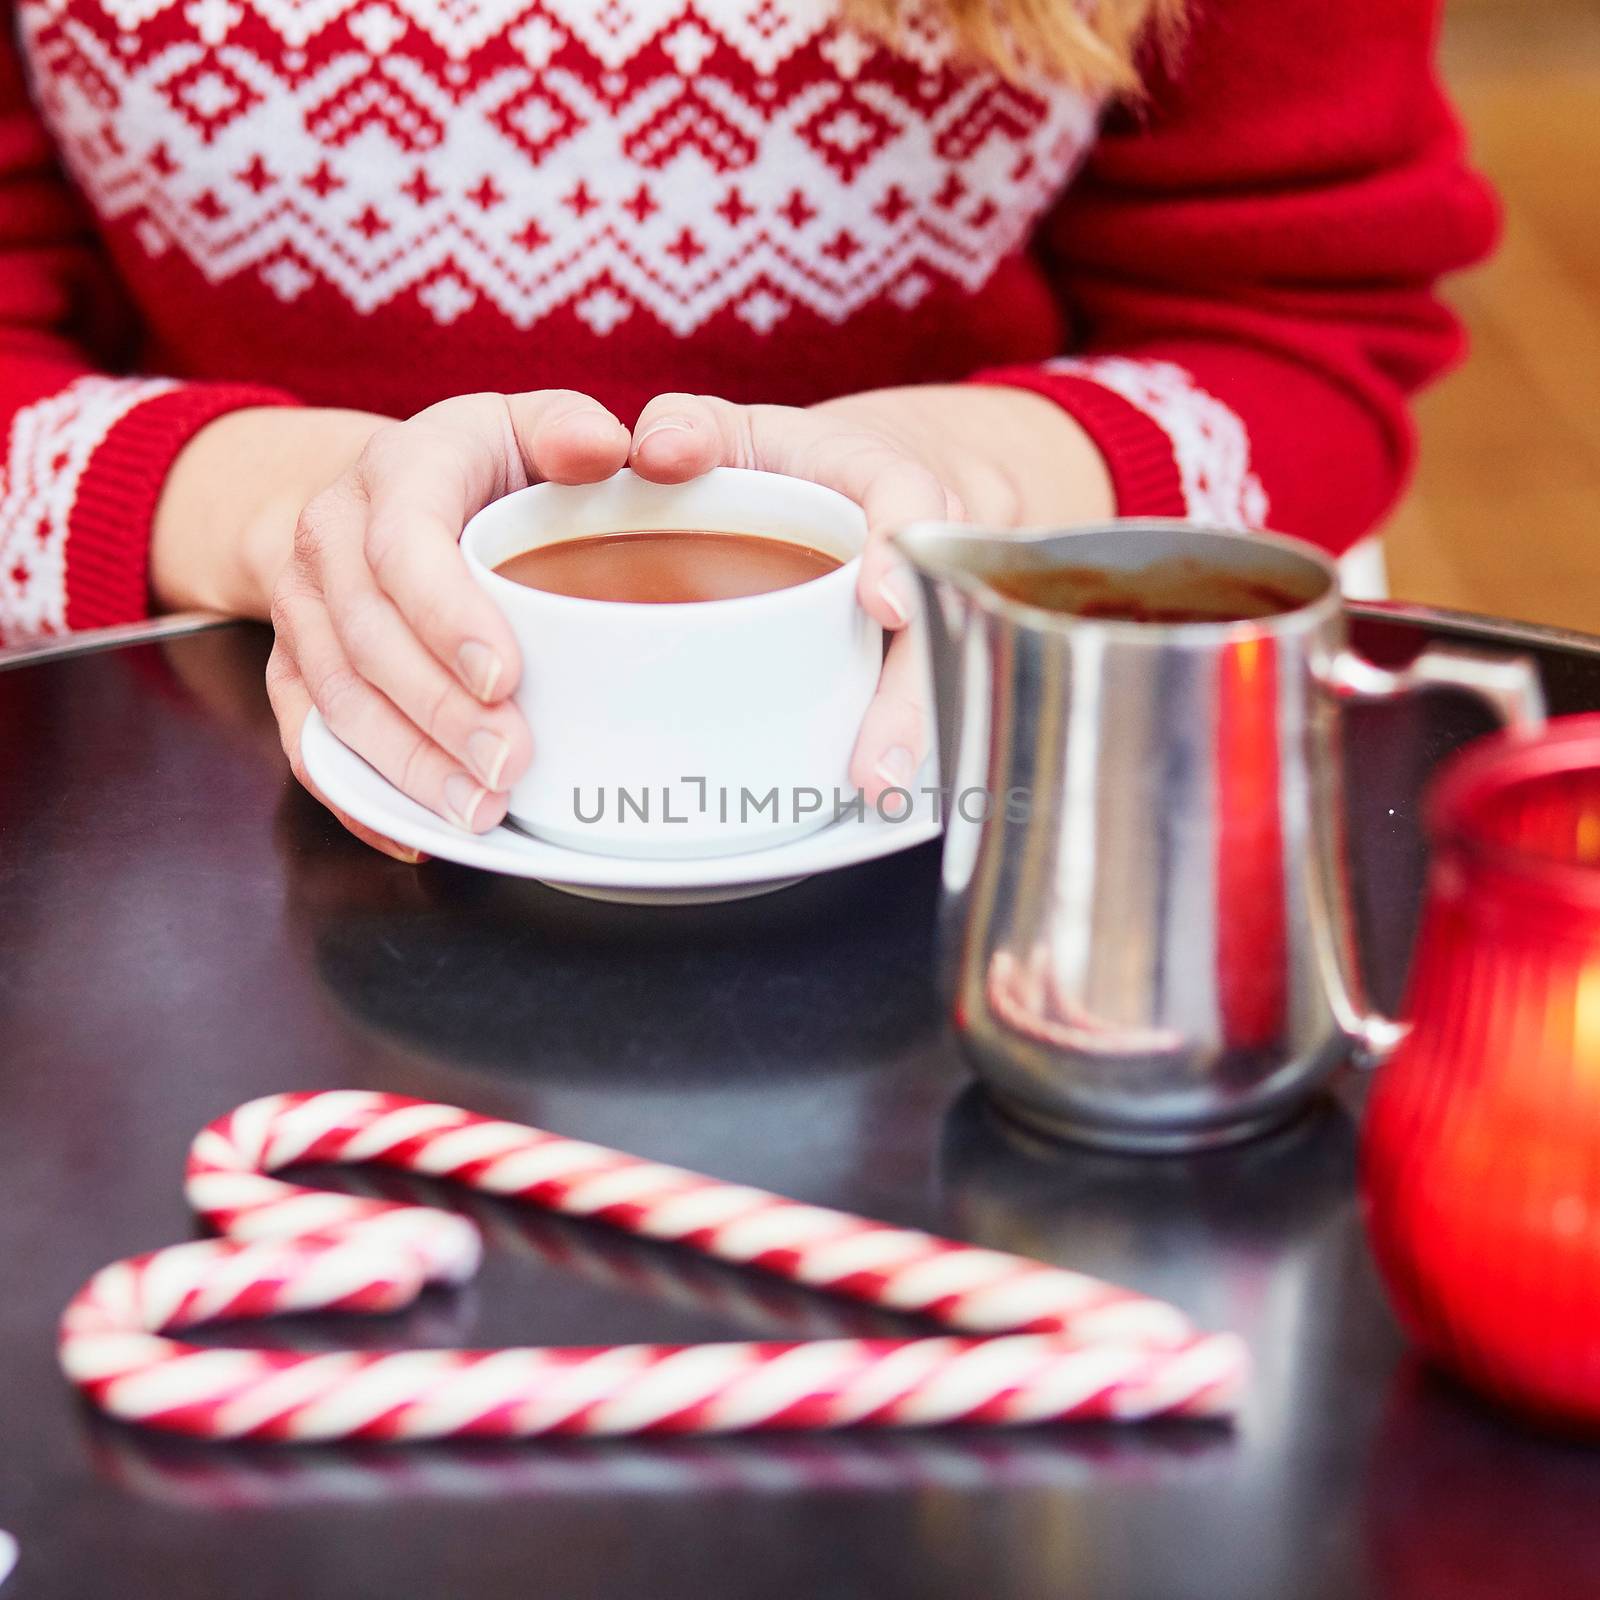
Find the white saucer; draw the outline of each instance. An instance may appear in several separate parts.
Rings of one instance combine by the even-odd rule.
[[[400,792],[334,736],[314,709],[304,724],[300,746],[309,775],[329,800],[361,823],[402,844],[437,858],[508,875],[539,880],[554,888],[589,898],[637,904],[695,904],[737,899],[783,889],[810,875],[891,855],[938,837],[940,826],[935,798],[920,791],[933,780],[926,772],[917,779],[912,813],[904,820],[888,821],[867,806],[864,821],[847,816],[812,834],[768,850],[710,859],[686,860],[631,859],[580,852],[535,839],[503,824],[483,834],[471,834],[445,821]]]

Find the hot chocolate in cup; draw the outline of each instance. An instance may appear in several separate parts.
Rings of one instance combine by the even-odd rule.
[[[632,857],[710,857],[776,846],[855,814],[856,792],[848,777],[850,756],[882,663],[882,634],[854,595],[867,524],[857,504],[824,487],[774,474],[722,467],[681,485],[655,485],[626,470],[595,486],[538,485],[507,495],[472,518],[461,539],[471,574],[508,620],[522,655],[516,699],[530,726],[534,757],[508,802],[510,821],[530,834],[568,848]],[[733,598],[639,602],[551,592],[495,570],[525,552],[595,536],[668,531],[694,536],[740,535],[782,542],[815,553],[796,569],[822,574]]]

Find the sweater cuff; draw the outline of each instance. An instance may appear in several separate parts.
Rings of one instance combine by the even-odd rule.
[[[1169,361],[1121,356],[1099,356],[988,370],[969,381],[1027,388],[1056,402],[1076,420],[1099,449],[1109,470],[1119,517],[1179,517],[1246,532],[1265,529],[1270,510],[1267,494],[1253,467],[1251,440],[1245,424],[1231,406],[1202,386],[1188,369]]]
[[[67,517],[65,623],[69,630],[111,625],[141,619],[150,613],[148,581],[149,544],[157,503],[166,478],[181,450],[202,427],[225,413],[245,408],[293,404],[293,397],[272,388],[218,384],[170,385],[157,380],[145,386],[144,395],[112,421],[84,463]]]
[[[979,372],[969,382],[1029,389],[1055,402],[1075,420],[1099,450],[1108,468],[1118,517],[1185,517],[1188,513],[1172,439],[1151,417],[1117,393],[1086,377],[1053,372],[1043,367],[1013,367]]]

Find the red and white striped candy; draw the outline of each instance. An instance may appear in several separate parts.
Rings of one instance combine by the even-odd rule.
[[[210,1438],[314,1439],[637,1434],[1051,1421],[1077,1417],[1221,1416],[1230,1413],[1244,1379],[1246,1353],[1233,1336],[1197,1334],[1174,1308],[1073,1272],[828,1210],[452,1107],[365,1091],[271,1096],[248,1104],[200,1133],[191,1151],[185,1192],[193,1208],[226,1236],[118,1262],[96,1274],[66,1309],[59,1353],[65,1373],[100,1408],[129,1421]],[[876,1307],[920,1314],[961,1336],[598,1348],[316,1353],[194,1347],[163,1335],[202,1322],[324,1309],[386,1311],[406,1305],[427,1282],[462,1282],[478,1265],[481,1236],[467,1218],[434,1208],[308,1189],[267,1175],[294,1162],[378,1163],[605,1224]]]

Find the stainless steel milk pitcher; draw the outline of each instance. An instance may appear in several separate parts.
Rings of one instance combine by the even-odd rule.
[[[1345,868],[1339,703],[1446,684],[1476,691],[1509,723],[1538,725],[1544,706],[1531,663],[1432,648],[1401,673],[1381,670],[1348,651],[1336,569],[1323,554],[1298,542],[1160,522],[1131,522],[1068,532],[992,532],[960,525],[918,524],[896,538],[920,578],[939,715],[946,828],[943,864],[942,961],[956,1031],[974,1068],[1009,1111],[1047,1131],[1126,1149],[1186,1149],[1241,1138],[1288,1115],[1353,1047],[1380,1056],[1397,1038],[1396,1025],[1371,1014],[1362,989]],[[989,580],[1028,571],[1091,569],[1124,576],[1173,561],[1271,586],[1286,597],[1284,610],[1249,622],[1104,620],[1039,608],[1002,595]]]

